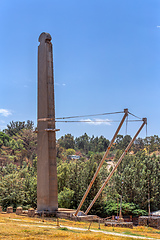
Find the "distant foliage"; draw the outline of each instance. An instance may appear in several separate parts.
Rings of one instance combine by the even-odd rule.
[[[98,138],[97,136],[96,139],[93,135],[91,138],[85,133],[85,134],[75,139],[75,146],[79,149],[83,151],[84,151],[85,154],[88,154],[89,151],[97,152],[101,152],[106,151],[106,150],[109,145],[109,139],[108,141],[105,137],[101,136]]]
[[[74,191],[68,188],[64,187],[63,191],[61,191],[58,195],[58,204],[61,209],[61,207],[65,208],[69,208],[68,209],[72,207],[72,203],[74,194]]]
[[[98,215],[104,217],[112,215],[117,215],[117,208],[119,212],[121,195],[122,197],[122,213],[126,215],[132,214],[137,216],[147,214],[148,208],[148,195],[150,200],[151,211],[160,209],[160,138],[156,135],[144,139],[138,138],[134,143],[132,147],[121,163],[89,213]],[[24,208],[32,207],[36,208],[37,198],[37,136],[33,131],[33,121],[21,122],[12,122],[7,127],[4,132],[0,132],[0,204],[5,208],[10,205],[15,208],[20,205]],[[109,140],[102,136],[98,137],[89,137],[86,132],[82,136],[74,138],[70,133],[57,140],[57,166],[58,188],[58,197],[59,207],[71,208],[76,209],[80,202],[110,142]],[[117,135],[115,142],[110,150],[110,152],[101,169],[81,209],[86,210],[114,166],[131,140],[131,136]],[[78,155],[80,159],[69,160],[68,155]]]
[[[151,211],[160,209],[160,197],[159,199],[160,191],[160,158],[155,156],[156,155],[151,156],[147,156],[144,152],[140,153],[140,152],[133,156],[127,155],[119,166],[117,170],[114,174],[112,178],[112,183],[106,187],[105,191],[106,193],[107,201],[114,197],[115,201],[118,193],[118,196],[123,196],[123,201],[127,203],[133,203],[137,205],[140,209],[144,210],[148,210],[148,193],[150,197]],[[112,195],[111,193],[112,190]]]
[[[72,148],[73,149],[75,144],[74,139],[74,137],[70,134],[66,134],[66,135],[61,137],[58,141],[58,144],[62,147],[66,149]]]
[[[34,126],[34,125],[33,121],[27,120],[27,123],[24,122],[26,121],[20,122],[22,121],[18,121],[14,122],[15,121],[10,122],[7,126],[7,129],[4,130],[6,134],[8,134],[10,136],[16,135],[16,132],[17,134],[20,130],[24,129],[28,129],[33,130]]]
[[[132,215],[139,216],[143,215],[147,215],[147,211],[140,209],[139,206],[133,203],[130,203],[122,202],[122,215],[128,215],[126,216]],[[120,202],[115,201],[117,200],[110,200],[108,201],[107,201],[104,207],[104,212],[105,210],[106,215],[110,216],[113,215],[117,215],[117,210],[119,215],[120,203]]]
[[[1,147],[2,145],[7,146],[9,141],[12,139],[8,136],[8,135],[3,132],[0,132],[0,137],[1,145],[0,143]]]
[[[122,136],[124,135],[117,135],[115,143],[116,143],[116,148],[122,150],[123,150],[127,147],[131,140],[132,139],[130,135]]]
[[[15,165],[11,163],[11,164],[4,166],[6,167],[1,167],[0,172],[1,172],[0,179],[0,204],[3,208],[4,210],[9,206],[13,206],[14,210],[19,206],[23,206],[23,208],[34,207],[36,207],[36,203],[37,195],[36,197],[37,179],[36,174],[35,167],[27,166],[24,162],[24,164],[21,169],[16,167]]]

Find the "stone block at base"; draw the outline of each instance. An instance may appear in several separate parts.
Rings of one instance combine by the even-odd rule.
[[[138,225],[143,226],[147,226],[155,228],[160,229],[160,217],[148,216],[141,216],[140,218],[139,216]]]
[[[58,208],[58,211],[56,213],[56,217],[61,218],[70,219],[74,218],[72,219],[76,218],[74,216],[76,210],[72,209],[60,208]],[[79,214],[77,215],[81,216],[85,215],[83,211],[79,211]]]
[[[7,207],[7,213],[13,213],[13,207],[9,206],[11,207]]]
[[[33,208],[29,208],[31,209],[28,209],[28,216],[30,217],[34,217],[35,215],[35,210]]]
[[[143,216],[139,217],[138,221],[138,225],[141,226],[148,226],[148,222],[149,224],[148,220],[148,216]]]
[[[84,216],[78,216],[77,219],[79,221],[93,221],[98,219],[99,218],[95,215],[88,215]]]
[[[106,221],[105,224],[105,226],[111,227],[115,227],[128,228],[133,228],[133,222],[117,222],[119,221],[115,222],[111,221]]]
[[[22,213],[22,207],[17,207],[16,212],[17,215],[21,215]]]

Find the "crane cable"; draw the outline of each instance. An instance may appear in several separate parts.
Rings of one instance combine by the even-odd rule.
[[[55,122],[66,123],[78,123],[76,122],[85,123],[108,123],[117,122],[121,122],[118,120],[103,120],[99,121],[93,120],[76,120],[78,121],[74,120],[76,121],[70,120],[71,121],[65,120],[63,121],[59,120],[61,121],[57,120],[59,121],[56,120]],[[143,120],[141,120],[129,120],[126,122],[139,122]]]
[[[38,122],[48,121],[63,122],[67,123],[70,122],[86,122],[90,123],[95,122],[99,123],[103,122],[101,123],[110,122],[119,122],[119,120],[86,120],[88,119],[84,120],[74,120],[76,121],[71,120],[71,121],[65,120],[65,119],[77,118],[98,116],[111,115],[116,114],[123,113],[123,111],[118,111],[120,112],[112,112],[108,113],[94,114],[84,115],[70,116],[66,117],[52,118],[42,118],[38,119]],[[127,113],[131,115],[134,117],[140,119],[138,120],[128,120],[128,116],[127,118],[126,123],[126,126],[128,122],[131,122],[142,121],[142,118],[138,117],[135,115],[129,112]],[[126,128],[127,130],[127,125]],[[64,119],[65,121],[63,121]]]
[[[98,114],[84,115],[72,116],[66,117],[56,118],[54,118],[59,120],[60,119],[64,119],[77,118],[85,117],[98,116],[109,115],[123,113],[125,112],[121,111],[119,112],[114,112],[106,113]]]

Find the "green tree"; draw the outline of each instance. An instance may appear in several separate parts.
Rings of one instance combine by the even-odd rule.
[[[5,147],[6,145],[7,147],[7,144],[11,139],[8,135],[3,132],[0,132],[0,139]]]
[[[3,142],[0,138],[0,148],[3,144]]]
[[[64,187],[64,190],[59,193],[58,196],[58,204],[60,208],[71,208],[72,204],[72,200],[74,193],[74,191],[68,188]]]
[[[75,139],[75,143],[76,147],[80,150],[83,150],[86,155],[90,149],[89,146],[90,137],[85,133],[84,135],[80,136],[80,137]]]
[[[122,148],[125,149],[127,147],[131,140],[132,139],[130,135],[125,135],[123,138],[122,144]]]
[[[123,150],[127,147],[131,140],[132,139],[130,135],[125,135],[123,138],[123,135],[117,135],[115,143],[116,143],[116,148],[122,150]]]
[[[67,135],[63,136],[59,139],[58,140],[58,144],[62,147],[66,149],[71,148],[75,149],[74,148],[74,143],[75,145],[74,138],[71,134],[65,134]]]
[[[37,143],[37,135],[30,129],[23,129],[17,133],[14,137],[14,139],[18,142],[16,143],[20,142],[23,144],[23,148],[21,149],[25,150],[24,149],[26,150],[22,152],[22,158],[23,160],[26,156],[28,160],[32,162],[35,157],[36,157]]]
[[[115,142],[116,144],[116,148],[121,149],[122,147],[123,135],[119,135],[121,134],[117,135]]]
[[[137,138],[135,141],[133,149],[134,149],[134,153],[138,153],[137,152],[144,149],[144,140],[141,138]]]
[[[22,168],[18,168],[13,164],[12,163],[8,165],[8,163],[5,167],[1,167],[0,182],[0,204],[5,210],[9,205],[13,206],[14,210],[15,210],[17,206],[22,206],[27,208],[32,207],[36,208],[37,198],[37,186],[36,165],[36,160],[35,158],[34,165],[34,166],[27,165],[24,161]]]
[[[160,201],[158,197],[160,193],[160,172],[159,159],[156,158],[156,156],[151,157],[147,156],[143,153],[138,152],[136,156],[129,156],[128,154],[119,166],[116,173],[114,175],[113,183],[114,181],[116,191],[121,195],[122,193],[122,184],[121,186],[122,181],[124,182],[123,189],[123,198],[125,202],[134,203],[138,205],[141,209],[147,210],[148,198],[148,189],[149,191],[151,200],[151,210],[155,210],[160,208]],[[149,182],[149,190],[148,188],[148,180]]]
[[[70,175],[69,169],[70,171],[69,166],[67,162],[63,162],[61,161],[58,165],[57,170],[58,186],[58,191],[60,194],[61,190],[62,192],[65,186],[66,188],[69,187],[69,176],[70,178],[69,173]]]
[[[5,209],[9,206],[13,206],[14,210],[19,204],[20,206],[23,202],[25,193],[24,194],[23,185],[23,181],[19,176],[18,172],[16,172],[15,167],[12,165],[11,164],[3,173],[3,169],[2,168],[2,173],[0,181],[0,202],[1,206]],[[8,172],[8,174],[5,174],[2,178],[2,176],[4,172]]]
[[[4,130],[6,134],[8,134],[10,136],[16,135],[16,132],[17,134],[20,130],[24,129],[28,129],[33,130],[34,123],[32,122],[34,121],[27,120],[27,123],[24,122],[26,121],[20,122],[22,121],[18,121],[14,122],[15,121],[10,122],[7,126],[7,129]]]

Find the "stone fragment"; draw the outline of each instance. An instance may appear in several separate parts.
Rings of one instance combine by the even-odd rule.
[[[155,228],[160,229],[160,217],[150,216],[140,216],[138,220],[138,225],[143,226],[147,226]]]
[[[7,207],[7,213],[13,213],[13,208],[14,207],[11,206]]]
[[[148,216],[140,216],[138,220],[138,225],[141,226],[147,226],[149,222],[148,221]]]
[[[114,227],[129,228],[133,228],[133,222],[124,222],[110,221],[106,221],[105,224],[105,226],[110,227]]]
[[[29,208],[31,209],[28,209],[28,217],[34,217],[35,215],[35,210],[33,208]]]
[[[22,213],[22,209],[23,211],[22,207],[17,207],[16,212],[17,215],[21,215]]]

